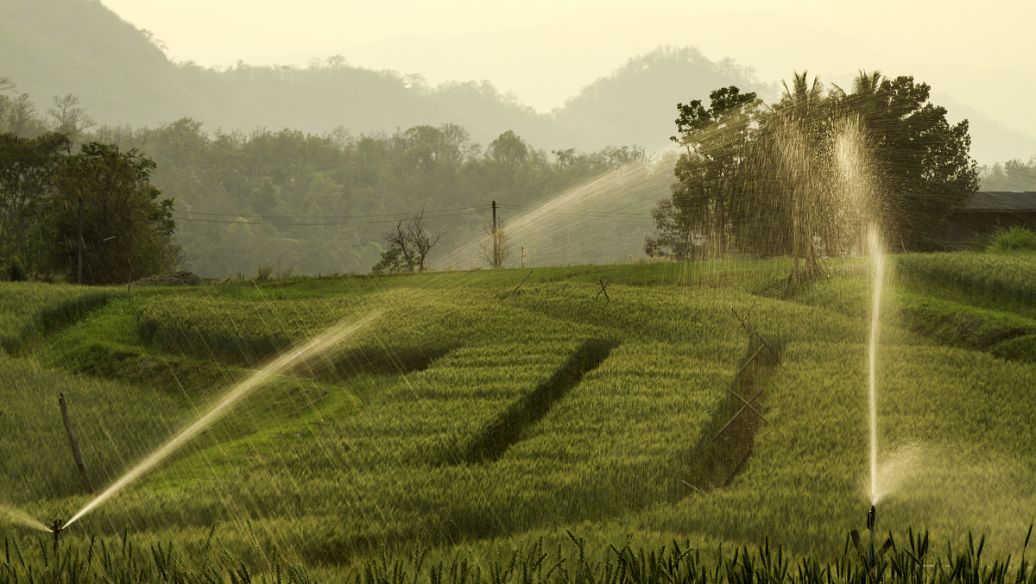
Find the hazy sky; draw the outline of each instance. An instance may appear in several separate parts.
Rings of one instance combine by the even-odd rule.
[[[789,77],[792,71],[807,68],[829,79],[842,80],[862,67],[890,74],[911,74],[932,84],[936,91],[1036,137],[1036,0],[990,0],[963,2],[956,0],[779,0],[623,0],[366,0],[101,0],[137,27],[148,29],[168,45],[170,57],[215,66],[234,64],[239,59],[252,64],[305,64],[313,58],[341,54],[353,65],[421,74],[431,82],[486,79],[542,112],[560,105],[584,85],[609,72],[630,57],[664,44],[697,46],[711,59],[728,57],[753,68],[763,82]]]

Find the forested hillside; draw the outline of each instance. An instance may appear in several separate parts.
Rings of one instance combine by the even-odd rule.
[[[282,272],[317,274],[369,271],[383,249],[383,235],[423,210],[427,229],[435,236],[443,235],[432,257],[437,259],[480,233],[489,222],[491,200],[515,206],[530,206],[576,183],[643,157],[636,148],[611,148],[587,155],[569,151],[550,153],[534,148],[514,132],[504,132],[485,146],[474,143],[464,128],[455,125],[417,126],[385,136],[314,135],[292,130],[208,135],[198,121],[184,119],[157,129],[138,130],[106,128],[96,133],[96,140],[146,152],[157,164],[153,182],[176,201],[177,238],[193,271],[209,276],[252,275],[261,268]]]

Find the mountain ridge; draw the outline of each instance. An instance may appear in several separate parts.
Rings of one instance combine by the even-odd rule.
[[[595,80],[551,112],[540,113],[486,82],[454,81],[431,86],[414,81],[416,76],[349,65],[343,58],[331,58],[305,68],[240,64],[222,70],[171,61],[148,32],[137,28],[97,0],[0,0],[0,77],[8,77],[44,111],[51,97],[73,93],[97,123],[114,126],[155,127],[192,117],[211,130],[249,132],[261,128],[291,128],[321,135],[342,127],[352,134],[381,134],[416,125],[454,123],[466,128],[476,142],[485,144],[510,128],[541,148],[593,150],[610,145],[635,144],[651,150],[667,147],[677,102],[706,97],[714,88],[733,84],[768,95],[773,85],[758,81],[751,69],[729,60],[711,61],[696,49],[665,46],[626,61],[611,74]],[[974,156],[984,163],[1036,154],[1036,138],[1018,133],[975,108],[949,102],[952,106],[971,120]]]

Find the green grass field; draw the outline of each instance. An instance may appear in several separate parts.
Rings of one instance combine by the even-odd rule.
[[[652,550],[676,541],[694,549],[778,543],[791,558],[833,559],[844,553],[847,532],[862,528],[868,504],[866,350],[870,288],[865,262],[830,259],[827,278],[789,299],[778,294],[788,266],[782,261],[726,260],[691,264],[652,264],[229,283],[182,289],[103,290],[31,284],[0,284],[0,337],[8,355],[0,357],[0,502],[44,520],[72,515],[98,491],[204,411],[230,387],[282,352],[326,329],[376,312],[375,321],[329,353],[278,375],[179,452],[67,531],[68,549],[86,550],[92,537],[127,561],[124,533],[135,539],[152,570],[163,561],[156,542],[175,545],[180,563],[197,557],[230,570],[269,575],[298,565],[319,582],[372,569],[369,581],[394,581],[391,568],[418,574],[417,548],[444,571],[466,557],[482,570],[505,569],[510,553],[579,556],[573,534],[600,555],[587,574],[603,568],[609,545]],[[895,256],[883,311],[878,379],[883,497],[879,505],[879,526],[906,541],[906,529],[929,530],[938,541],[966,547],[967,532],[986,534],[989,548],[1003,555],[1019,549],[1036,514],[1036,312],[1033,308],[1036,255],[942,254]],[[42,535],[0,522],[23,558],[0,560],[0,582],[43,562],[47,546],[31,543]],[[64,393],[83,446],[88,486],[75,470],[57,403]]]

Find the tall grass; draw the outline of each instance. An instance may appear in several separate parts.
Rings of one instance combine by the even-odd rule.
[[[550,548],[541,541],[489,558],[463,551],[436,557],[420,547],[398,554],[387,553],[355,563],[347,568],[311,567],[280,560],[276,550],[269,550],[260,566],[252,566],[217,548],[211,538],[202,549],[189,554],[171,543],[140,542],[128,537],[115,540],[79,540],[51,552],[49,541],[3,538],[3,554],[0,558],[0,584],[38,582],[135,584],[149,582],[182,583],[248,583],[307,584],[311,582],[346,582],[354,584],[606,584],[998,584],[1035,584],[1036,574],[1026,556],[1031,528],[1019,555],[988,556],[984,538],[969,537],[962,549],[947,548],[935,553],[928,534],[908,532],[903,543],[890,536],[878,541],[872,554],[869,543],[848,537],[842,554],[832,560],[811,555],[796,557],[774,544],[705,550],[679,540],[658,548],[644,548],[628,545],[592,546],[569,532],[569,544]]]
[[[998,230],[993,236],[986,249],[989,252],[997,253],[1027,251],[1029,252],[1036,251],[1036,231],[1031,230],[1020,226],[1012,226],[1012,227]]]

